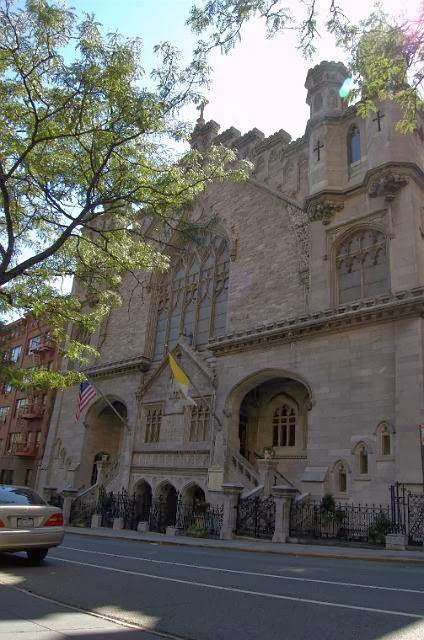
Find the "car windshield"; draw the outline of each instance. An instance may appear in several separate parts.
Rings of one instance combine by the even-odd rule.
[[[45,501],[36,493],[29,488],[2,486],[0,484],[0,506],[9,505],[46,505]]]

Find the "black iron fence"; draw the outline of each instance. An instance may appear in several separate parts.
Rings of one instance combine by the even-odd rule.
[[[78,527],[90,527],[91,525],[92,516],[96,513],[96,502],[95,495],[89,494],[91,495],[84,495],[76,498],[72,503],[70,513],[70,525]]]
[[[394,533],[402,533],[408,535],[408,544],[412,546],[424,544],[424,493],[414,493],[406,488],[404,484],[400,483],[396,483],[390,488],[391,498],[391,516],[393,525],[392,529]]]
[[[50,495],[50,496],[48,500],[48,504],[49,504],[56,507],[61,508],[63,507],[63,500],[64,502],[63,495],[60,493],[55,492]]]
[[[134,494],[129,494],[124,488],[119,492],[108,492],[101,486],[97,492],[97,498],[93,495],[81,496],[73,501],[70,517],[70,524],[83,527],[90,527],[93,514],[100,515],[100,526],[112,528],[115,519],[121,518],[123,528],[137,530],[139,522],[148,522],[150,531],[165,533],[168,526],[176,527],[179,533],[200,537],[218,537],[222,526],[223,510],[221,506],[213,507],[207,503],[200,504],[186,503],[179,499],[172,502],[163,497],[152,501]]]
[[[260,497],[255,497],[239,499],[237,507],[237,511],[236,528],[235,532],[237,535],[244,536],[267,539],[272,539],[275,528],[275,499],[271,496],[264,500]]]
[[[177,508],[176,526],[179,530],[184,531],[186,535],[197,537],[219,537],[222,525],[223,515],[223,509],[220,505],[214,507],[206,503],[202,504],[190,504],[179,502]]]
[[[391,510],[389,506],[379,505],[373,505],[335,504],[331,510],[324,508],[322,501],[305,500],[292,503],[290,517],[290,536],[302,539],[325,539],[337,541],[347,541],[383,545],[385,541],[385,536],[392,528]]]

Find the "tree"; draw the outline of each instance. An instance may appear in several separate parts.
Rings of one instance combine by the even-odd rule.
[[[94,352],[80,341],[66,336],[69,324],[91,332],[112,305],[119,303],[118,289],[123,273],[131,273],[137,282],[140,272],[166,267],[167,259],[158,240],[158,230],[167,226],[177,228],[184,219],[184,211],[209,181],[224,179],[241,180],[247,175],[248,163],[235,163],[234,153],[217,145],[206,155],[191,151],[178,158],[170,143],[184,139],[187,132],[178,119],[178,110],[187,103],[196,102],[207,75],[206,61],[198,56],[185,69],[179,66],[178,51],[168,43],[156,46],[159,62],[150,81],[143,76],[141,42],[110,34],[104,37],[93,16],[86,15],[81,21],[69,10],[46,0],[27,0],[25,7],[13,0],[0,0],[0,267],[0,314],[4,319],[12,312],[31,312],[37,317],[47,317],[66,357],[80,361]],[[79,373],[55,374],[43,370],[21,371],[3,365],[1,375],[17,384],[62,386],[79,380]],[[61,294],[58,282],[67,277],[75,277],[84,285],[85,299]]]
[[[200,38],[195,52],[198,57],[205,57],[211,49],[218,47],[227,54],[241,38],[243,25],[257,17],[265,22],[267,37],[273,37],[288,29],[297,31],[299,49],[309,58],[315,51],[315,45],[319,35],[317,24],[319,11],[327,11],[326,30],[336,38],[336,43],[348,53],[351,78],[351,88],[347,97],[351,101],[359,100],[358,111],[364,117],[377,110],[377,101],[389,99],[396,101],[402,109],[402,117],[396,126],[405,133],[420,127],[420,114],[424,107],[422,91],[424,75],[424,7],[415,20],[405,20],[399,23],[379,9],[358,24],[352,24],[335,0],[306,0],[302,3],[284,0],[205,0],[199,5],[193,6],[187,23]]]

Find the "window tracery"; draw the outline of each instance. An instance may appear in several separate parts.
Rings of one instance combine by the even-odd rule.
[[[389,288],[387,252],[387,246],[385,234],[376,229],[367,228],[355,231],[339,246],[336,256],[337,286],[338,302],[343,303],[388,292]]]
[[[203,398],[196,401],[196,406],[191,406],[189,440],[195,442],[204,442],[209,440],[210,417],[211,413],[210,408],[210,398]]]
[[[164,275],[159,286],[156,333],[154,348],[154,360],[160,360],[174,347],[180,335],[185,335],[192,347],[199,348],[206,346],[210,338],[225,333],[226,323],[229,268],[229,250],[227,241],[223,238],[210,234],[208,243],[203,247],[197,247],[187,254],[180,257]]]
[[[154,443],[159,442],[160,436],[160,432],[162,417],[162,407],[158,405],[153,405],[145,408],[145,443]]]
[[[273,415],[273,446],[289,446],[294,447],[296,444],[296,426],[297,414],[294,408],[289,407],[286,403],[275,409]]]

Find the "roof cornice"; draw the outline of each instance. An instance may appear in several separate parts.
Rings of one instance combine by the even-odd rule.
[[[275,344],[310,338],[327,333],[372,324],[391,321],[407,317],[424,317],[424,286],[406,291],[400,291],[393,294],[382,295],[310,314],[225,335],[213,340],[209,343],[208,348],[217,356],[254,349],[258,347],[271,346]]]
[[[100,364],[92,366],[82,369],[82,372],[91,378],[101,378],[106,377],[139,371],[147,371],[151,363],[150,359],[143,355],[140,355],[133,358]]]

